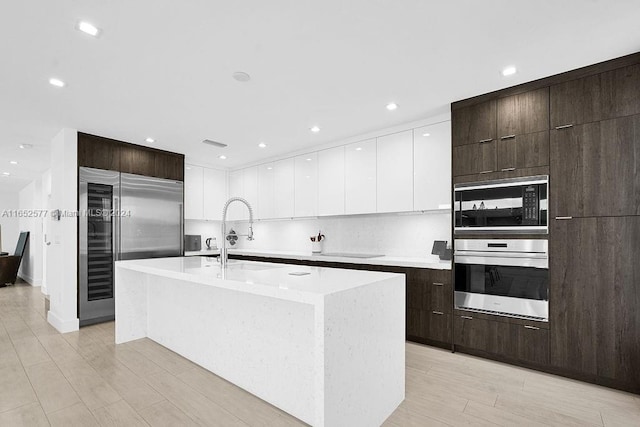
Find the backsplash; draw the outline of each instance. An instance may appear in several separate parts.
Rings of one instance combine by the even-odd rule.
[[[311,253],[311,242],[309,237],[321,231],[325,236],[323,243],[323,252],[339,252],[362,253],[407,257],[423,257],[428,261],[439,262],[439,257],[430,253],[435,239],[451,242],[451,216],[449,212],[427,212],[429,213],[369,215],[260,221],[254,223],[254,241],[247,241],[245,237],[240,238],[234,248],[282,251],[303,252]],[[207,237],[216,237],[220,243],[220,221],[187,221],[185,228],[186,234],[201,234],[203,241]],[[239,234],[246,234],[248,222],[232,222],[227,228],[232,228]]]

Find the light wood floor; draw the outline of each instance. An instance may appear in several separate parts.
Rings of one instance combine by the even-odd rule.
[[[78,332],[61,335],[44,319],[44,302],[40,289],[20,284],[9,288],[0,288],[0,426],[134,426],[138,425],[167,426],[285,426],[304,425],[296,419],[147,339],[121,345],[114,345],[114,324],[110,323],[83,328]],[[508,426],[640,426],[640,400],[639,396],[424,346],[407,343],[406,400],[386,422],[385,426],[497,425]]]

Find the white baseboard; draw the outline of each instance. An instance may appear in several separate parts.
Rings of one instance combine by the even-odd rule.
[[[47,314],[47,319],[50,324],[61,333],[73,332],[79,330],[79,318],[63,320],[50,310]]]

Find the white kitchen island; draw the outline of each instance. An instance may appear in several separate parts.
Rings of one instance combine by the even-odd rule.
[[[307,423],[316,426],[379,426],[405,398],[405,277],[399,274],[242,261],[231,261],[223,272],[216,260],[202,257],[183,257],[116,262],[116,344],[147,337],[183,356]]]

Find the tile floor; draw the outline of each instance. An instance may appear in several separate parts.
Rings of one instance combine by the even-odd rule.
[[[114,324],[109,323],[83,328],[78,332],[61,335],[45,321],[44,300],[39,288],[23,284],[0,289],[0,426],[191,426],[284,426],[305,425],[296,419],[147,339],[114,346]],[[408,343],[406,399],[387,421],[384,426],[496,426],[640,426],[640,396],[626,393],[429,347]]]

